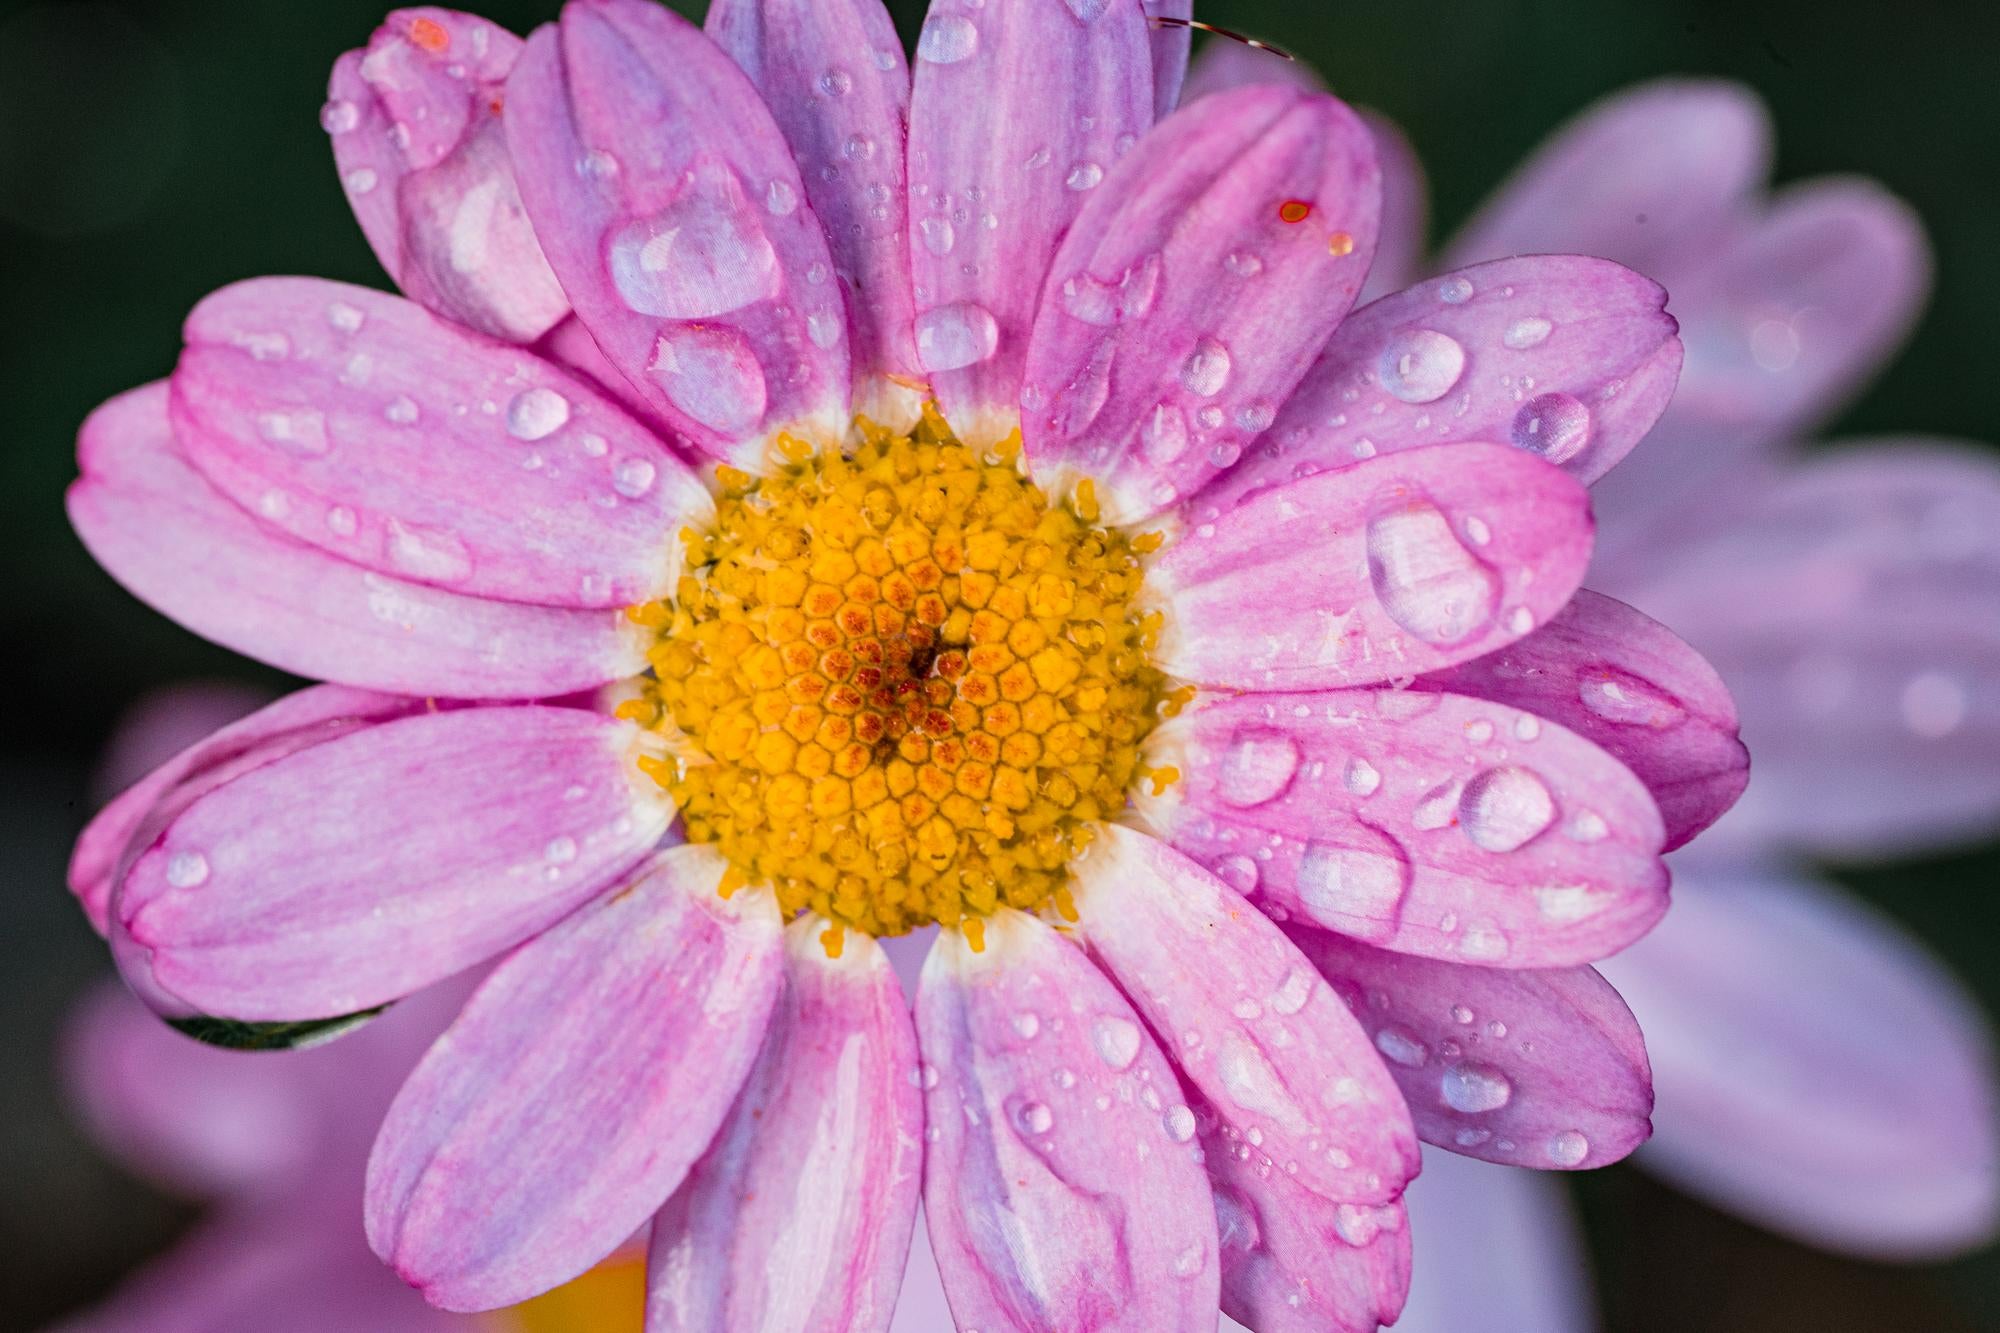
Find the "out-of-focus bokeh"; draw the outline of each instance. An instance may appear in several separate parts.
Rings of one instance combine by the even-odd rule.
[[[386,6],[373,0],[0,0],[0,460],[0,673],[0,865],[0,1127],[0,1331],[33,1328],[102,1293],[117,1276],[169,1244],[193,1213],[105,1162],[72,1123],[58,1084],[55,1035],[66,1012],[106,969],[104,951],[61,888],[68,843],[92,809],[91,774],[121,710],[160,684],[200,677],[281,690],[284,680],[202,642],[133,602],[86,558],[61,513],[77,424],[98,401],[170,369],[184,312],[207,290],[256,273],[303,273],[385,284],[343,201],[318,118],[331,59],[364,40]],[[1430,172],[1433,241],[1446,234],[1550,130],[1602,94],[1659,74],[1715,74],[1748,82],[1773,109],[1780,180],[1844,171],[1876,177],[1920,212],[1937,253],[1936,293],[1907,350],[1828,433],[1934,433],[2000,442],[2000,380],[1989,368],[2000,305],[2000,250],[1991,239],[2000,190],[2000,105],[1989,58],[2000,46],[2000,7],[1968,0],[1887,6],[1780,0],[1505,0],[1420,6],[1397,0],[1312,4],[1219,0],[1198,7],[1204,20],[1266,37],[1310,60],[1345,98],[1384,110],[1405,128]],[[2000,1328],[2000,1255],[1989,1249],[1940,1267],[1860,1265],[1787,1243],[1689,1200],[1627,1165],[1571,1182],[1582,1209],[1607,1329],[1752,1331]],[[1916,862],[1828,869],[1911,928],[1964,977],[1989,1014],[2000,1011],[2000,849],[1992,843]],[[555,0],[497,0],[483,12],[522,32],[553,15]],[[921,4],[894,0],[898,20],[914,32]]]

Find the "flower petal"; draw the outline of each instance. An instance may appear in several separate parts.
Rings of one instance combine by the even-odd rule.
[[[1571,256],[1538,256],[1493,262],[1430,280],[1365,306],[1342,324],[1264,438],[1203,499],[1227,500],[1288,478],[1351,466],[1356,458],[1440,443],[1480,439],[1508,443],[1590,483],[1612,468],[1655,423],[1672,395],[1682,356],[1674,319],[1663,311],[1667,293],[1651,281],[1608,262]]]
[[[1591,968],[1508,971],[1461,965],[1391,953],[1332,933],[1294,928],[1291,936],[1366,1025],[1405,1096],[1422,1139],[1466,1155],[1516,1166],[1557,1169],[1592,1168],[1620,1160],[1649,1136],[1653,1094],[1646,1050],[1638,1025],[1615,989]]]
[[[788,429],[817,444],[839,439],[849,423],[849,329],[826,240],[783,135],[750,80],[697,28],[665,7],[642,0],[572,0],[557,24],[536,31],[508,83],[507,129],[522,194],[551,264],[604,354],[691,443],[709,455],[761,468],[767,436]]]
[[[1683,1188],[1809,1244],[1877,1259],[1934,1260],[1988,1242],[2000,1224],[2000,1144],[1996,1144],[1994,1040],[1969,997],[1933,956],[1886,918],[1828,885],[1747,867],[1681,867],[1677,907],[1659,932],[1606,968],[1641,1016],[1658,1071],[1660,1134],[1640,1160]]]
[[[189,316],[186,349],[172,379],[174,432],[191,460],[218,489],[277,529],[367,568],[471,595],[558,606],[622,607],[660,595],[673,586],[675,532],[713,512],[699,479],[616,405],[529,352],[472,338],[398,297],[316,279],[280,278],[243,282],[210,295]]]
[[[1189,67],[1192,33],[1186,21],[1193,17],[1193,0],[1142,0],[1143,9],[1151,26],[1150,40],[1156,118],[1164,118],[1180,104],[1181,90]]]
[[[1423,1173],[1406,1197],[1415,1250],[1414,1277],[1399,1326],[1407,1333],[1441,1333],[1469,1329],[1519,1330],[1523,1333],[1590,1333],[1599,1328],[1587,1257],[1567,1194],[1557,1179],[1538,1173],[1480,1162],[1452,1152],[1426,1149]]]
[[[68,883],[100,936],[109,930],[108,913],[114,890],[133,858],[145,850],[166,826],[199,796],[262,764],[377,721],[418,711],[425,705],[419,700],[331,686],[303,689],[223,728],[174,755],[105,806],[78,837],[69,867]]]
[[[1802,464],[1769,485],[1751,489],[1723,526],[1637,591],[1646,606],[1683,628],[1713,662],[1738,698],[1758,772],[1741,805],[1705,840],[1778,841],[1838,856],[1883,855],[1986,834],[2000,821],[2000,476],[1986,450],[1934,441],[1900,441],[1843,449]]]
[[[866,935],[849,935],[839,959],[829,959],[820,938],[825,922],[803,916],[786,931],[786,975],[757,1063],[717,1137],[653,1224],[648,1301],[649,1333],[705,1333],[723,1328],[751,1333],[881,1333],[895,1309],[918,1204],[923,1146],[916,1040],[902,991],[881,947]]]
[[[983,952],[973,952],[958,931],[942,932],[923,970],[916,1011],[926,1093],[925,1216],[957,1326],[986,1329],[1089,1329],[1184,1333],[1214,1326],[1218,1282],[1216,1233],[1206,1180],[1193,1152],[1193,1114],[1178,1102],[1174,1073],[1116,989],[1075,949],[1034,918],[1004,909],[986,921]]]
[[[1692,262],[1697,264],[1767,177],[1772,153],[1769,118],[1755,92],[1742,85],[1720,80],[1668,79],[1642,84],[1601,100],[1560,129],[1498,190],[1444,252],[1449,268],[1520,254],[1572,253],[1600,256],[1661,277],[1679,279]]]
[[[1272,922],[1192,861],[1144,833],[1101,824],[1096,842],[1076,867],[1080,924],[1090,949],[1157,1032],[1175,1034],[1181,1071],[1226,1122],[1221,1134],[1231,1144],[1247,1144],[1260,1161],[1277,1162],[1302,1187],[1337,1202],[1382,1203],[1395,1199],[1417,1168],[1417,1149],[1400,1096],[1355,1018]]]
[[[1425,269],[1429,212],[1428,185],[1420,158],[1399,126],[1381,113],[1363,107],[1359,113],[1374,139],[1382,182],[1382,201],[1378,245],[1359,299],[1364,305],[1414,284]]]
[[[1205,1160],[1213,1182],[1223,1265],[1222,1309],[1260,1333],[1374,1333],[1379,1324],[1395,1321],[1411,1278],[1411,1238],[1402,1206],[1337,1203],[1302,1188],[1241,1141],[1232,1141],[1206,1106],[1200,1114]]]
[[[1325,81],[1309,62],[1283,57],[1269,49],[1235,41],[1218,39],[1206,41],[1191,65],[1179,103],[1184,106],[1202,97],[1243,87],[1272,84],[1291,87],[1306,92],[1326,92]]]
[[[1576,590],[1589,559],[1592,527],[1587,494],[1574,480],[1519,450],[1495,444],[1469,443],[1406,451],[1268,487],[1226,508],[1199,503],[1185,516],[1192,528],[1154,561],[1148,580],[1169,613],[1157,660],[1166,671],[1204,685],[1254,691],[1358,685],[1431,671],[1497,650],[1553,616]]]
[[[909,165],[917,355],[939,403],[961,437],[978,446],[999,439],[1013,429],[1037,298],[1060,238],[1124,149],[1154,121],[1151,35],[1140,0],[1016,0],[988,7],[970,0],[933,0],[916,51]]]
[[[547,707],[459,709],[390,721],[322,743],[258,767],[195,799],[133,863],[113,907],[119,922],[147,957],[152,982],[200,1011],[246,1021],[315,1019],[365,1010],[461,970],[550,926],[623,872],[658,841],[672,816],[662,793],[636,770],[637,728],[591,712]]]
[[[523,45],[513,33],[477,16],[433,7],[393,11],[364,50],[347,52],[335,63],[323,116],[345,191],[382,265],[411,299],[478,332],[518,342],[532,342],[569,314],[569,303],[542,253],[519,196],[501,122],[504,83]]]
[[[1640,937],[1667,908],[1668,875],[1660,856],[1662,827],[1648,791],[1621,763],[1585,740],[1516,709],[1460,695],[1384,689],[1279,695],[1215,696],[1163,725],[1152,750],[1186,775],[1145,812],[1168,840],[1281,919],[1301,919],[1400,952],[1513,968],[1569,965],[1605,957]]]
[[[620,612],[574,610],[491,601],[371,572],[271,529],[213,489],[180,455],[168,422],[168,388],[164,382],[134,390],[100,407],[84,425],[78,450],[83,476],[68,492],[71,522],[95,559],[135,596],[202,636],[286,671],[405,694],[487,698],[556,696],[634,674],[644,668],[644,639]]]
[[[768,891],[745,889],[726,900],[715,891],[726,867],[713,849],[689,846],[664,852],[626,889],[576,914],[502,963],[413,1073],[389,1112],[369,1164],[366,1207],[369,1244],[432,1303],[452,1310],[485,1310],[524,1300],[574,1278],[617,1248],[673,1191],[716,1131],[754,1061],[782,976],[780,924]]]
[[[1665,828],[1665,850],[1681,846],[1721,817],[1743,793],[1749,774],[1749,756],[1739,738],[1735,704],[1714,668],[1668,629],[1620,602],[1583,589],[1544,628],[1494,653],[1421,678],[1416,689],[1440,689],[1504,704],[1544,717],[1597,744],[1631,770],[1653,795]]]
[[[1055,490],[1074,472],[1096,480],[1106,522],[1138,522],[1192,493],[1234,460],[1271,420],[1355,299],[1373,252],[1381,190],[1371,134],[1351,110],[1330,97],[1265,86],[1218,94],[1164,121],[1111,169],[1101,188],[1091,193],[1053,259],[1033,329],[1021,397],[1025,452],[1038,477]]]
[[[915,423],[921,403],[913,324],[905,149],[911,85],[902,43],[881,0],[717,0],[709,6],[705,29],[759,89],[796,157],[808,201],[825,227],[835,272],[844,282],[854,342],[857,411],[899,430]]]

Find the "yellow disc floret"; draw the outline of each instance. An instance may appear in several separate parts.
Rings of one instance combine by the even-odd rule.
[[[888,936],[931,922],[968,926],[1002,905],[1070,916],[1065,869],[1088,836],[1088,822],[1117,815],[1129,784],[1145,776],[1139,746],[1158,718],[1164,679],[1148,662],[1161,622],[1139,606],[1143,553],[1158,541],[1099,527],[1086,486],[1074,502],[1054,503],[1018,469],[1018,439],[983,455],[959,442],[933,411],[906,437],[858,421],[850,453],[811,454],[792,446],[784,469],[760,480],[725,468],[713,528],[687,535],[688,568],[672,598],[631,609],[632,619],[658,634],[641,692],[622,711],[666,737],[671,758],[642,761],[678,804],[689,840],[715,843],[735,868],[728,883],[770,883],[788,915],[810,909],[835,923],[824,943],[837,953],[842,926]]]

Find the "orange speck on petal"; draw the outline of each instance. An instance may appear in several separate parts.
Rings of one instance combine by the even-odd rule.
[[[1344,257],[1352,253],[1355,247],[1353,235],[1344,231],[1336,231],[1329,237],[1329,252],[1336,257]]]
[[[1311,206],[1307,202],[1291,198],[1281,203],[1278,210],[1280,219],[1289,224],[1295,224],[1304,220],[1310,214]]]
[[[450,46],[450,34],[440,23],[426,17],[419,17],[412,22],[409,32],[411,42],[432,55],[440,54]]]

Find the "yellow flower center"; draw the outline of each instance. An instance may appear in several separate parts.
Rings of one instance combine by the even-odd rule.
[[[573,1333],[577,1330],[589,1330],[593,1333],[640,1333],[644,1318],[645,1265],[642,1259],[615,1257],[566,1285],[493,1316],[494,1333]]]
[[[670,758],[640,761],[677,802],[690,841],[715,843],[734,867],[724,886],[769,883],[787,915],[811,909],[833,923],[823,942],[837,955],[844,926],[882,937],[934,922],[963,926],[977,946],[981,918],[1001,906],[1071,915],[1065,867],[1088,838],[1088,822],[1117,815],[1133,780],[1174,776],[1143,770],[1139,747],[1161,712],[1165,680],[1148,662],[1162,618],[1141,608],[1142,558],[1161,538],[1098,527],[1090,483],[1059,504],[1021,474],[1017,436],[984,455],[959,442],[934,410],[906,437],[858,420],[849,453],[815,453],[781,439],[788,464],[760,479],[724,467],[713,528],[687,535],[688,567],[672,598],[631,609],[632,619],[658,634],[639,695],[621,711],[665,737]]]

